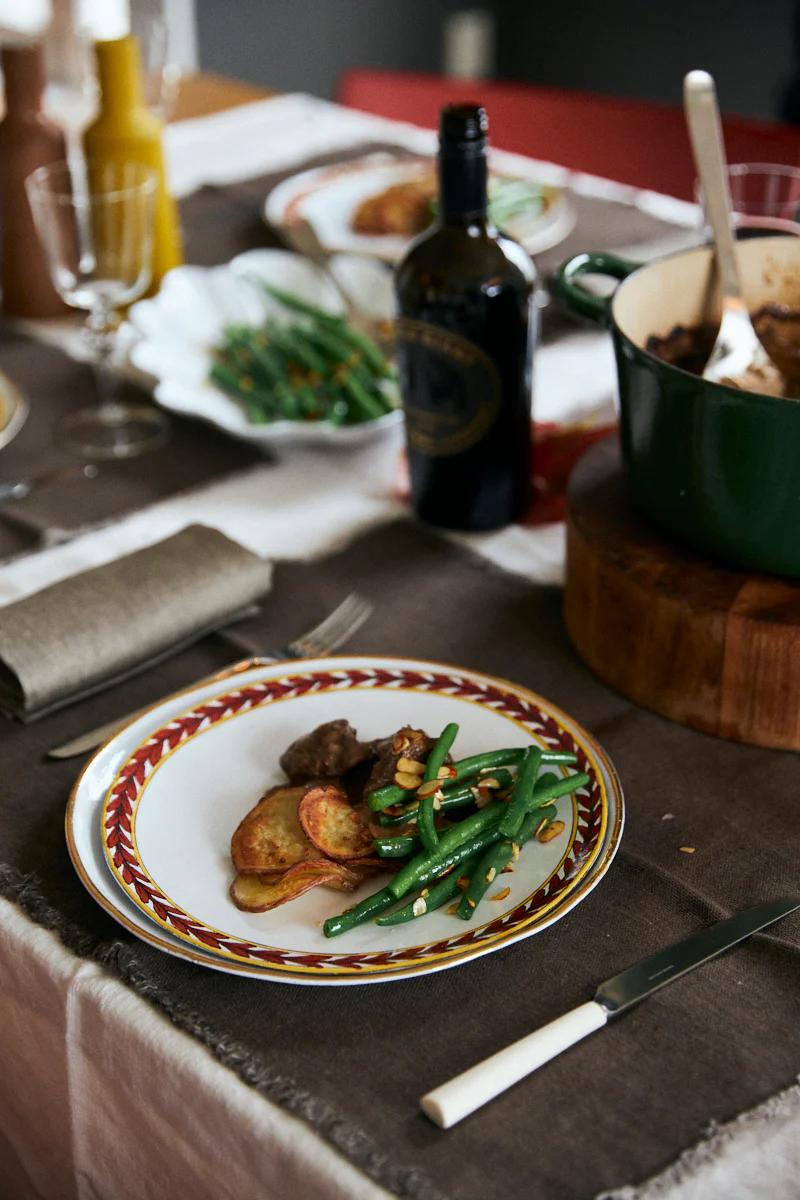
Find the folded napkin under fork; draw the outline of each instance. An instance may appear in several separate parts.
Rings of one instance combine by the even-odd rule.
[[[0,609],[0,710],[28,722],[127,678],[235,619],[271,586],[271,565],[215,529],[192,524],[171,537],[108,563],[67,578]]]

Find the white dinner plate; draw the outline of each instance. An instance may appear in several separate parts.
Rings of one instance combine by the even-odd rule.
[[[25,423],[28,413],[28,404],[14,383],[4,374],[0,372],[0,448],[10,443],[19,432]]]
[[[512,683],[459,668],[398,658],[343,656],[310,661],[276,663],[192,689],[154,707],[122,730],[92,757],[73,789],[66,820],[69,851],[80,878],[102,906],[138,937],[164,950],[212,968],[289,983],[334,984],[381,982],[451,967],[535,933],[565,915],[601,880],[617,850],[623,823],[623,800],[617,776],[606,755],[583,728],[542,698]],[[265,914],[241,913],[229,900],[231,833],[267,786],[281,781],[280,753],[299,735],[336,716],[348,718],[365,740],[385,735],[408,723],[436,732],[451,720],[461,725],[455,751],[460,756],[502,746],[540,745],[573,751],[591,779],[586,788],[557,802],[565,833],[548,843],[528,843],[508,880],[509,895],[499,902],[484,901],[469,926],[442,909],[410,924],[383,929],[369,923],[330,941],[322,934],[322,922],[382,885],[380,876],[349,897],[322,887]]]
[[[399,158],[385,153],[375,153],[360,159],[304,171],[290,177],[273,188],[265,200],[264,215],[266,222],[274,228],[284,228],[301,218],[311,224],[320,243],[326,251],[374,256],[388,262],[397,262],[403,255],[412,239],[395,235],[366,235],[353,230],[353,217],[360,203],[390,187],[431,172],[433,160],[421,158]],[[575,223],[575,212],[563,189],[542,184],[547,201],[540,213],[515,215],[507,224],[507,231],[533,255],[556,245],[568,235]]]

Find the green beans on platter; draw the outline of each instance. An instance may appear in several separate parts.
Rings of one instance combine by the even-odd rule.
[[[373,850],[382,858],[404,860],[389,884],[351,909],[323,923],[326,937],[339,935],[370,919],[382,927],[403,924],[436,910],[455,896],[465,875],[468,881],[456,911],[462,919],[470,919],[492,882],[519,854],[522,846],[556,818],[553,801],[586,785],[590,777],[581,771],[562,777],[552,772],[539,775],[541,764],[572,766],[577,756],[567,752],[543,750],[537,746],[488,751],[450,763],[446,761],[459,729],[449,724],[434,744],[414,789],[392,783],[369,794],[368,803],[381,826],[402,828],[402,833],[375,838]],[[455,823],[436,827],[435,820],[445,813],[471,804],[477,808]]]
[[[457,761],[453,764],[454,774],[448,779],[442,781],[442,791],[445,796],[457,784],[477,775],[483,771],[493,771],[497,768],[515,766],[521,762],[526,752],[526,748],[511,748],[486,752]],[[389,784],[372,792],[368,798],[369,807],[377,813],[397,804],[408,803],[410,798],[407,791],[395,784]],[[574,765],[577,756],[568,752],[543,751],[541,759],[542,764]]]
[[[528,812],[522,819],[515,838],[506,837],[488,847],[470,875],[469,881],[458,906],[456,915],[462,919],[469,920],[491,884],[520,852],[522,846],[545,825],[555,818],[556,810],[554,805]]]
[[[230,326],[223,331],[223,344],[217,348],[208,377],[219,389],[239,403],[252,423],[262,424],[280,420],[328,423],[337,426],[357,424],[380,418],[396,407],[393,396],[394,374],[381,349],[364,334],[352,328],[344,318],[329,313],[285,291],[261,283],[262,290],[287,312],[284,320],[268,317],[261,326]]]
[[[459,880],[466,875],[471,876],[478,864],[479,858],[477,854],[464,862],[460,869],[453,869],[429,889],[423,889],[421,894],[398,909],[378,917],[375,923],[380,926],[391,926],[405,923],[418,918],[441,907],[459,893]]]
[[[442,793],[439,809],[440,814],[446,813],[450,810],[472,804],[480,800],[480,789],[476,783],[466,783]],[[391,813],[385,810],[377,814],[376,820],[379,825],[386,827],[398,827],[416,821],[421,801],[414,801],[402,807],[397,813]],[[496,792],[501,795],[510,790],[514,783],[514,777],[503,768],[492,772],[489,778],[497,782]]]

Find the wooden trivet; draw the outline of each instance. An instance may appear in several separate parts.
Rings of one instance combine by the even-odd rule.
[[[573,471],[567,497],[568,542],[565,617],[568,633],[581,657],[604,682],[637,704],[684,724],[730,740],[783,749],[800,750],[800,584],[728,568],[669,541],[634,511],[627,498],[616,437],[609,439],[590,450]]]

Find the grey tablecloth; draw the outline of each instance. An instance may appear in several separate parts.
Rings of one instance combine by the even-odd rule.
[[[797,1071],[800,920],[796,916],[662,992],[445,1135],[417,1111],[421,1092],[589,997],[600,981],[646,953],[735,909],[797,888],[799,758],[713,740],[636,709],[598,683],[574,656],[562,629],[559,592],[531,586],[476,562],[408,522],[373,534],[321,564],[278,565],[267,617],[249,627],[265,643],[284,639],[321,615],[356,583],[377,605],[376,614],[353,641],[352,650],[438,658],[513,678],[546,695],[589,727],[611,754],[623,780],[629,812],[623,847],[607,878],[568,918],[529,940],[451,971],[376,988],[321,989],[266,986],[206,972],[139,944],[93,904],[70,869],[62,836],[63,808],[76,766],[38,761],[44,747],[180,685],[225,661],[226,648],[213,639],[120,688],[28,727],[0,725],[0,755],[15,779],[15,804],[0,806],[0,853],[5,887],[42,920],[55,919],[67,940],[143,990],[247,1081],[307,1121],[370,1175],[400,1196],[453,1198],[499,1196],[586,1200],[605,1188],[649,1177],[695,1141],[711,1119],[727,1120],[792,1082]]]

